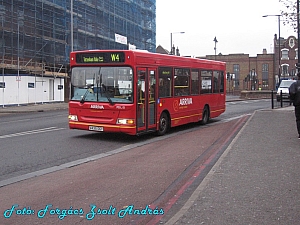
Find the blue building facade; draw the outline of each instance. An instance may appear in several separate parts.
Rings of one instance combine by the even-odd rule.
[[[2,73],[16,73],[16,71],[26,73],[33,73],[41,75],[41,73],[58,74],[66,71],[69,63],[69,54],[71,50],[100,49],[128,49],[128,44],[134,45],[138,49],[145,49],[151,52],[155,52],[156,46],[156,0],[0,0],[0,22],[1,26],[0,35],[0,53]],[[116,36],[124,38],[122,42],[116,41]]]

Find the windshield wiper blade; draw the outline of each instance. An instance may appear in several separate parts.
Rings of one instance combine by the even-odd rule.
[[[89,86],[86,91],[82,98],[81,98],[80,102],[82,105],[85,101],[85,99],[88,93],[91,92],[91,87],[93,86]]]
[[[89,91],[88,88],[87,90],[82,98],[81,98],[80,102],[82,105],[85,101],[85,99]]]
[[[115,104],[111,99],[106,93],[105,91],[105,95],[111,105],[114,105]]]

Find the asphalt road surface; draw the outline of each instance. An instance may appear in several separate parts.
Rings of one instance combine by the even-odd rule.
[[[67,110],[58,110],[60,111],[41,112],[26,114],[14,114],[4,115],[0,117],[0,138],[1,142],[0,151],[1,155],[0,162],[0,181],[3,180],[48,168],[83,159],[115,150],[126,147],[130,148],[131,145],[142,145],[148,142],[156,141],[157,137],[153,134],[138,137],[134,137],[120,134],[115,134],[97,133],[85,131],[68,129],[67,116]],[[251,100],[247,101],[227,102],[226,112],[219,117],[212,120],[208,126],[213,126],[220,123],[237,118],[243,115],[250,114],[255,110],[265,108],[270,108],[270,100]],[[170,133],[160,138],[166,138],[170,135],[177,135],[181,132],[186,132],[192,129],[203,129],[204,127],[197,124],[190,124],[172,129]]]

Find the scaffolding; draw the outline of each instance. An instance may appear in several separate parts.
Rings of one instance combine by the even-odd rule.
[[[91,49],[127,49],[128,46],[115,42],[115,33],[127,37],[128,43],[135,45],[139,49],[144,49],[155,53],[156,43],[156,1],[154,0],[88,0],[79,0],[74,3],[73,16],[74,14],[74,50]]]
[[[155,53],[156,43],[156,0],[0,0],[0,21],[1,25],[0,36],[0,51],[2,74],[13,74],[17,72],[51,75],[58,76],[68,73],[69,55],[71,48],[71,42],[74,50],[95,49],[128,49],[127,45],[122,44],[115,42],[115,33],[127,37],[128,43],[134,45],[139,49],[144,49]],[[73,29],[71,28],[71,12],[73,12]],[[71,36],[71,29],[74,32]]]

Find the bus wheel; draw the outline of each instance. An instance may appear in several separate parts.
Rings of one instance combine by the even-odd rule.
[[[157,132],[157,134],[161,136],[162,135],[163,135],[167,132],[169,125],[169,120],[167,114],[164,112],[163,112],[160,117],[159,122],[159,128]]]
[[[204,125],[208,123],[209,119],[209,110],[207,106],[205,106],[203,110],[201,124]]]

